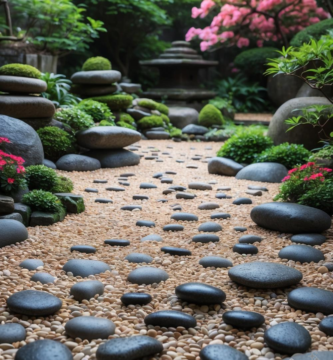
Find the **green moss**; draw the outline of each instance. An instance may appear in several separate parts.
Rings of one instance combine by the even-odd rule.
[[[292,39],[290,43],[290,45],[294,46],[295,47],[299,47],[304,43],[308,43],[312,37],[316,40],[319,40],[322,35],[327,35],[329,29],[333,29],[333,18],[330,18],[309,26],[304,29],[296,34]]]
[[[119,120],[120,122],[124,122],[130,124],[136,123],[135,122],[134,118],[130,115],[126,113],[122,112],[120,115],[120,120]]]
[[[123,110],[127,109],[132,103],[133,98],[129,95],[124,95],[120,94],[118,95],[107,95],[103,96],[93,97],[90,99],[97,101],[107,104],[108,106],[112,111]]]
[[[87,129],[95,125],[92,117],[86,113],[87,112],[82,111],[76,107],[71,107],[73,108],[66,108],[56,112],[54,116],[55,119],[64,123],[71,127],[74,131],[78,131]]]
[[[93,57],[86,60],[82,67],[82,70],[85,71],[90,71],[107,70],[111,70],[112,68],[111,63],[108,59],[98,56],[100,57]]]
[[[137,129],[133,126],[123,121],[121,121],[117,122],[117,124],[118,126],[134,130],[135,130]]]
[[[44,165],[31,165],[26,168],[26,172],[25,174],[28,188],[31,190],[39,190],[50,191],[57,183],[57,174],[55,170]]]
[[[77,106],[79,110],[83,111],[92,117],[95,122],[97,122],[108,119],[113,118],[113,115],[108,106],[104,103],[99,102],[91,99],[85,99],[80,102]]]
[[[51,190],[52,193],[70,193],[73,191],[74,187],[72,180],[64,176],[58,176],[55,185]]]
[[[18,76],[23,77],[33,78],[40,79],[41,77],[41,73],[39,70],[32,66],[23,64],[8,64],[1,67],[0,68],[0,75]]]
[[[116,123],[112,122],[106,120],[102,120],[99,124],[99,126],[115,126],[115,124]]]
[[[138,99],[138,106],[146,108],[152,110],[156,110],[158,105],[156,102],[150,99]]]
[[[214,105],[208,104],[200,111],[199,118],[199,124],[206,127],[210,127],[213,125],[221,125],[224,123],[224,119],[222,114]]]
[[[161,116],[153,115],[151,116],[143,117],[142,119],[138,121],[138,124],[140,128],[145,129],[156,127],[163,127],[164,123],[162,118]]]
[[[171,137],[174,138],[178,138],[182,137],[182,130],[175,127],[173,127],[170,131],[170,133],[169,131]]]
[[[160,103],[156,103],[157,107],[156,105],[156,110],[157,110],[162,114],[168,115],[169,113],[169,108],[164,104]]]
[[[161,116],[165,124],[168,125],[170,124],[170,120],[168,116],[162,113],[161,112]]]

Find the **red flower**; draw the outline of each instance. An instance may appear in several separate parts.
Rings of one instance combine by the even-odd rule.
[[[4,142],[7,143],[11,143],[9,139],[4,137],[0,137],[0,144]]]
[[[16,179],[10,178],[7,179],[7,180],[9,184],[13,184],[15,180]]]
[[[290,170],[289,169],[288,174],[291,174],[297,171],[298,169],[299,168],[294,168]]]
[[[282,179],[282,182],[284,182],[290,179],[290,176],[289,175],[285,177]]]

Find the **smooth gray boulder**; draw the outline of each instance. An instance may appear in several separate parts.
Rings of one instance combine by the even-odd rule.
[[[47,85],[45,81],[39,79],[31,78],[16,76],[0,75],[0,91],[5,92],[11,93],[30,94],[38,94],[47,90]]]
[[[99,71],[83,71],[77,72],[72,75],[71,80],[74,84],[84,84],[91,85],[89,84],[100,85],[110,85],[114,83],[119,81],[121,78],[121,74],[119,71],[111,70],[101,70]]]
[[[130,166],[138,165],[140,162],[140,156],[128,150],[121,149],[119,150],[94,150],[87,153],[89,157],[94,158],[99,160],[102,168],[114,168]]]
[[[25,226],[20,222],[16,220],[8,219],[1,219],[0,222],[0,247],[4,247],[5,246],[14,244],[18,242],[21,242],[29,238],[28,232]]]
[[[50,160],[44,159],[43,164],[44,165],[48,167],[53,169],[57,169],[57,168],[54,162]]]
[[[91,171],[96,170],[101,168],[101,164],[98,160],[88,156],[73,154],[68,154],[63,156],[57,161],[56,165],[59,170],[70,171]]]
[[[287,177],[288,172],[287,168],[283,165],[278,163],[266,162],[268,163],[258,163],[249,165],[245,167],[236,174],[236,179],[241,180],[247,180],[264,182],[273,183],[281,183],[281,181],[286,175]]]
[[[90,86],[82,85],[73,85],[71,89],[72,90],[74,94],[78,94],[81,97],[90,97],[107,95],[112,94],[117,91],[117,86],[115,85],[88,85]]]
[[[180,129],[182,129],[188,125],[191,124],[197,124],[198,122],[199,115],[198,111],[192,108],[186,107],[169,107],[169,116],[168,114],[171,123],[176,127]]]
[[[304,83],[300,88],[297,93],[296,98],[305,97],[324,97],[323,93],[320,90],[311,88],[307,83]]]
[[[207,128],[203,126],[193,124],[189,124],[182,129],[182,133],[184,134],[193,135],[203,135],[208,132],[208,128]]]
[[[170,138],[170,134],[165,131],[149,131],[145,134],[148,139],[150,139],[155,140],[153,139],[160,140],[166,140]]]
[[[208,172],[211,174],[215,174],[227,176],[235,176],[243,169],[242,165],[230,159],[222,157],[214,157],[208,161]]]

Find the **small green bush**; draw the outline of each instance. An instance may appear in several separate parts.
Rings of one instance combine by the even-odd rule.
[[[46,191],[50,191],[57,183],[57,174],[55,170],[51,168],[47,167],[43,165],[32,165],[26,168],[26,175],[27,185],[30,190],[40,189]]]
[[[138,121],[138,124],[140,128],[145,129],[156,127],[163,127],[164,123],[162,117],[155,115],[150,116],[144,117]]]
[[[265,150],[273,146],[273,142],[271,138],[263,135],[261,130],[254,129],[248,128],[243,128],[224,143],[219,151],[216,156],[229,158],[239,163],[243,163],[250,164],[254,162],[256,155],[261,153]]]
[[[134,130],[136,130],[136,128],[134,126],[123,121],[121,121],[117,122],[117,124],[118,126]]]
[[[85,99],[80,102],[77,106],[79,110],[83,111],[92,117],[95,122],[99,122],[103,120],[107,120],[113,118],[114,118],[112,113],[109,108],[105,103],[103,103],[89,99]]]
[[[64,176],[58,176],[56,180],[56,184],[51,190],[52,193],[70,193],[73,191],[74,187],[72,180]]]
[[[182,130],[178,128],[174,127],[169,131],[171,132],[169,132],[171,137],[174,138],[180,138],[182,135]]]
[[[118,121],[123,122],[130,124],[130,125],[134,123],[135,123],[135,121],[133,117],[129,114],[123,112],[121,113],[120,114],[120,120]]]
[[[116,124],[112,121],[113,122],[106,120],[102,120],[99,124],[99,126],[116,126]]]
[[[258,155],[255,160],[257,162],[274,162],[282,164],[288,169],[294,168],[296,166],[304,163],[308,160],[312,153],[306,149],[305,149],[303,145],[285,143],[269,148]]]
[[[103,103],[107,104],[109,108],[113,111],[125,110],[126,109],[131,106],[133,98],[129,95],[117,94],[119,95],[108,95],[93,97],[89,99],[91,99]]]
[[[63,109],[62,110],[55,113],[54,118],[59,121],[63,122],[63,123],[68,125],[75,131],[84,130],[89,128],[93,126],[94,124],[93,118],[91,116],[75,107],[71,108],[67,108]]]
[[[98,56],[100,57],[93,57],[86,60],[82,67],[82,70],[85,71],[90,71],[107,70],[111,70],[112,68],[111,63],[108,59]]]
[[[199,117],[199,124],[206,127],[210,127],[213,125],[221,125],[224,123],[224,119],[221,112],[214,106],[210,104],[205,105],[200,112]]]
[[[311,39],[312,38],[316,40],[319,40],[322,35],[327,35],[329,29],[333,29],[333,18],[330,18],[311,25],[299,32],[293,37],[290,43],[291,46],[298,47],[302,46],[303,43],[308,43]]]
[[[17,64],[13,63],[15,64],[8,64],[1,67],[0,68],[0,75],[18,76],[23,77],[33,78],[40,79],[41,77],[41,73],[39,70],[32,66],[23,64]]]
[[[166,115],[167,117],[169,114],[169,108],[164,104],[160,103],[156,103],[156,110],[157,110],[162,114]]]
[[[40,211],[50,213],[57,213],[63,209],[61,202],[56,196],[49,192],[42,190],[34,190],[24,195],[22,200],[23,204],[30,206],[33,211]]]
[[[333,147],[331,144],[330,146],[326,146],[317,152],[311,155],[309,159],[309,161],[315,161],[319,159],[333,160]]]
[[[74,152],[75,146],[75,138],[65,131],[57,127],[47,127],[36,130],[41,140],[43,146],[44,152],[45,157],[50,160],[56,161],[62,156],[70,152]]]
[[[149,99],[138,99],[138,106],[146,108],[152,110],[157,110],[157,108],[158,104],[153,100]]]
[[[163,120],[166,126],[168,126],[170,124],[170,120],[168,116],[162,113],[161,112],[161,117]]]

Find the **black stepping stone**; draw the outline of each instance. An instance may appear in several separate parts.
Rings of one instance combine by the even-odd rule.
[[[172,210],[175,211],[181,211],[182,209],[183,208],[179,205],[176,205],[172,207]]]
[[[201,224],[198,229],[199,232],[217,232],[222,231],[222,226],[217,223],[213,222],[206,222],[202,224]]]
[[[272,327],[265,331],[264,335],[264,339],[266,343],[269,347],[277,352],[284,354],[304,353],[308,350],[311,345],[311,337],[309,332],[302,326],[296,323],[292,322],[283,322],[285,323],[280,323]]]
[[[204,257],[199,260],[199,264],[203,266],[205,268],[210,267],[223,268],[232,267],[233,265],[233,263],[229,260],[221,257],[215,256],[208,256]]]
[[[218,193],[214,196],[218,199],[225,199],[230,198],[232,197],[228,196],[224,193]]]
[[[149,200],[149,196],[145,195],[133,195],[133,200]]]
[[[332,336],[333,334],[333,316],[330,316],[325,318],[320,322],[319,326],[319,330],[330,336]],[[0,338],[1,340],[1,336],[0,334]],[[1,326],[0,329],[1,331]]]
[[[136,222],[136,226],[143,227],[155,227],[155,222],[147,220],[139,220]]]
[[[83,300],[89,300],[98,294],[98,295],[102,295],[104,292],[104,286],[102,282],[95,280],[91,280],[87,281],[79,282],[73,285],[70,290],[70,296],[71,294],[74,298],[74,299],[81,302]]]
[[[158,156],[147,156],[146,155],[145,160],[153,160],[158,159]]]
[[[332,360],[332,352],[330,351],[314,351],[304,354],[295,354],[290,358],[284,359],[287,360]]]
[[[157,172],[159,173],[155,173],[153,176],[153,178],[159,178],[163,177],[164,174],[161,172]]]
[[[231,217],[230,214],[226,213],[215,213],[211,215],[211,219],[226,219]]]
[[[177,163],[184,163],[186,161],[182,160],[176,160]]]
[[[117,182],[121,185],[126,186],[130,186],[130,183],[128,182],[122,181]]]
[[[177,191],[185,191],[187,188],[183,186],[177,185],[172,185],[174,186],[170,186],[169,189]]]
[[[312,261],[316,263],[322,260],[325,260],[324,255],[321,251],[312,247],[305,245],[291,245],[286,247],[281,250],[280,251],[278,255],[281,259],[286,259],[296,261],[303,263],[308,263],[312,262]]]
[[[155,339],[151,337],[147,336],[131,336],[133,337],[121,338],[115,338],[108,341],[100,345],[97,350],[96,355],[97,360],[135,360],[142,359],[148,357],[152,357],[154,354],[163,352],[163,347],[162,343]],[[61,360],[67,360],[66,358]]]
[[[245,311],[228,311],[223,314],[223,321],[227,324],[237,328],[242,328],[246,329],[255,327],[256,328],[260,327],[265,321],[265,317],[260,314],[255,312]]]
[[[76,251],[83,253],[94,253],[96,252],[96,248],[92,246],[86,245],[74,245],[76,246],[72,246],[70,250],[71,252]]]
[[[63,269],[66,273],[71,272],[74,276],[89,277],[87,276],[103,273],[108,270],[111,271],[110,266],[105,263],[101,261],[94,260],[78,259],[70,259],[63,267]]]
[[[151,189],[156,188],[158,187],[154,184],[148,183],[141,183],[140,185],[140,189]]]
[[[189,303],[200,304],[207,304],[205,305],[214,304],[219,304],[223,302],[226,298],[226,294],[220,289],[203,283],[191,282],[192,283],[187,283],[180,285],[176,287],[175,292],[178,298],[184,301]]]
[[[269,190],[265,187],[257,186],[253,185],[249,185],[248,188],[250,190],[266,191],[267,191]]]
[[[171,255],[186,256],[190,256],[192,254],[191,251],[190,251],[186,249],[174,247],[168,246],[164,246],[166,247],[162,247],[161,250],[162,251]]]
[[[119,175],[122,177],[130,177],[137,176],[133,173],[123,173]]]
[[[108,180],[102,180],[96,179],[92,182],[95,183],[99,183],[104,184],[108,182]]]
[[[128,246],[130,245],[130,241],[122,239],[107,239],[109,240],[105,240],[104,243],[111,246]]]
[[[179,192],[176,194],[176,198],[179,199],[184,199],[188,200],[193,199],[197,196],[194,194],[183,192]]]
[[[194,165],[187,165],[186,168],[193,169],[198,169],[198,166]]]
[[[146,325],[150,325],[164,327],[172,327],[176,328],[180,326],[187,328],[194,328],[196,325],[196,319],[192,316],[185,313],[179,311],[167,310],[163,310],[152,313],[145,317],[144,321]]]
[[[87,188],[83,191],[90,193],[98,193],[98,189],[92,188]]]
[[[212,186],[209,184],[204,183],[200,182],[193,182],[188,185],[189,189],[200,190],[212,190]]]
[[[140,253],[131,253],[125,257],[125,260],[129,261],[131,263],[151,263],[153,260],[154,259],[150,256],[146,254]]]
[[[159,283],[162,281],[166,281],[169,277],[169,275],[163,270],[158,268],[147,266],[143,266],[132,271],[128,276],[127,280],[132,283],[140,285],[144,284],[149,285],[155,283]]]
[[[171,216],[171,219],[178,221],[198,221],[198,217],[196,215],[189,213],[176,213]]]
[[[132,211],[137,209],[142,210],[142,206],[136,205],[126,205],[122,207],[121,206],[121,210],[128,211]]]
[[[170,184],[174,183],[173,182],[173,179],[169,178],[161,178],[161,183]]]
[[[105,189],[108,191],[120,192],[125,191],[125,189],[121,187],[109,187]]]
[[[162,194],[163,192],[163,195],[167,195],[175,192],[175,190],[171,189],[165,189],[167,190],[163,190]]]
[[[220,206],[219,204],[211,202],[207,202],[209,203],[203,203],[198,206],[198,209],[201,210],[213,210],[219,208]]]
[[[127,293],[123,295],[122,294],[121,301],[122,303],[127,306],[128,305],[145,305],[151,302],[152,300],[152,298],[150,294],[142,293]]]
[[[166,171],[165,173],[169,175],[175,175],[178,173],[174,171]]]
[[[156,201],[158,202],[165,203],[169,201],[166,199],[160,199]]]
[[[108,319],[91,316],[80,316],[69,320],[65,326],[65,330],[68,336],[72,337],[73,339],[78,338],[83,340],[104,339],[108,339],[109,336],[114,334],[115,330],[115,325],[112,321]]]
[[[192,237],[192,239],[193,242],[207,243],[212,242],[219,242],[220,238],[216,235],[212,234],[199,234]]]
[[[227,345],[213,344],[214,345],[209,345],[202,349],[199,354],[201,360],[224,360],[228,359],[233,360],[248,360],[248,357],[243,353]]]
[[[32,281],[37,282],[41,282],[43,284],[54,283],[54,282],[56,278],[51,275],[47,273],[36,273],[29,279]]]
[[[324,235],[318,234],[299,234],[291,237],[290,241],[297,243],[301,243],[301,244],[314,246],[317,245],[321,245],[326,241],[326,237]]]
[[[40,360],[44,359],[51,360],[73,360],[72,354],[68,347],[58,341],[55,341],[46,339],[44,340],[37,340],[26,345],[20,348],[17,352],[15,356],[15,360]]]
[[[258,253],[258,248],[255,246],[251,244],[243,243],[238,243],[233,246],[233,252],[235,252],[241,254],[251,254],[253,255]]]
[[[327,290],[310,287],[303,287],[291,291],[288,295],[288,302],[291,307],[302,310],[315,313],[320,312],[327,314],[333,314],[333,292]]]
[[[161,236],[157,234],[151,234],[149,235],[148,235],[141,239],[141,242],[149,241],[153,241],[162,242],[162,240],[163,240]]]
[[[252,204],[252,200],[248,198],[242,197],[244,198],[239,198],[234,200],[233,203],[235,205],[243,205]]]
[[[224,186],[220,187],[216,190],[219,191],[230,191],[231,189],[232,188],[227,186]]]
[[[241,237],[240,237],[238,241],[239,243],[246,244],[252,244],[256,242],[259,242],[259,244],[262,240],[262,238],[258,236],[254,235],[245,235]]]
[[[181,225],[177,224],[168,224],[163,227],[163,231],[183,231],[184,229],[185,228]]]
[[[109,199],[97,198],[99,199],[95,199],[95,202],[98,203],[113,203],[113,201]]]
[[[46,292],[39,291],[33,290],[26,290],[17,292],[10,296],[7,300],[7,305],[11,312],[23,315],[32,316],[47,316],[52,315],[60,309],[62,305],[62,301],[58,298]]]
[[[247,194],[254,196],[262,196],[262,191],[258,190],[247,190],[246,193]]]
[[[35,270],[39,267],[44,265],[43,261],[42,261],[38,259],[27,259],[22,262],[21,262],[19,266],[22,268],[24,268],[30,270]]]
[[[247,231],[247,228],[245,227],[238,226],[234,227],[234,230],[239,232],[243,232]]]
[[[22,341],[26,339],[26,331],[24,327],[20,324],[16,323],[6,323],[8,324],[0,325],[0,344],[7,343],[7,344],[11,344],[15,342]]]

